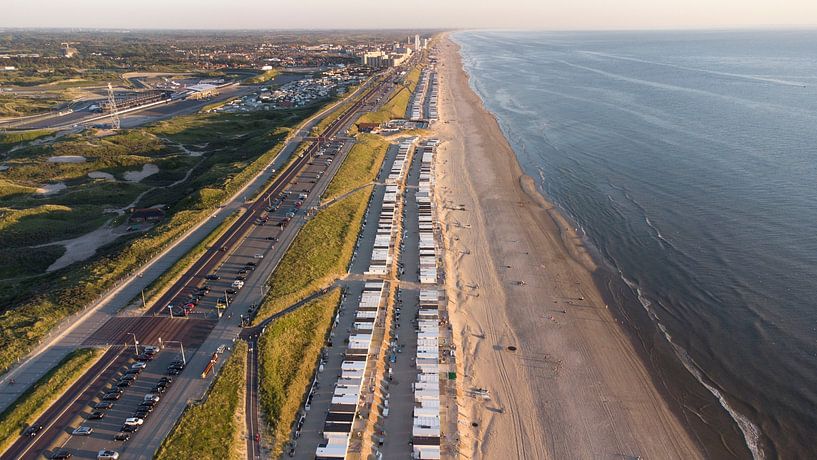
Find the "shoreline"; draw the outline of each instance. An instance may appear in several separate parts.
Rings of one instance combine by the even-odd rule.
[[[494,115],[487,111],[469,83],[457,46],[446,37],[440,47],[442,56],[440,119],[434,129],[441,139],[436,194],[446,241],[446,284],[458,356],[458,373],[463,376],[457,391],[463,418],[478,425],[461,432],[461,452],[469,457],[492,458],[516,450],[518,457],[534,458],[594,457],[615,455],[663,458],[703,458],[700,446],[669,407],[627,335],[607,306],[608,298],[597,285],[599,267],[585,245],[560,212],[539,193],[533,179],[523,173]],[[477,401],[468,394],[469,387],[489,388],[490,401]],[[518,251],[519,242],[535,251]],[[464,204],[466,212],[456,210]]]

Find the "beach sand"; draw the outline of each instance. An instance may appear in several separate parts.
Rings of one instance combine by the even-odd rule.
[[[446,244],[446,290],[457,349],[460,446],[461,458],[591,459],[644,459],[702,458],[701,451],[656,389],[647,370],[630,341],[607,308],[592,278],[596,267],[580,239],[555,209],[537,192],[533,180],[524,174],[496,121],[469,86],[456,46],[446,38],[439,46],[440,118],[433,129],[442,142],[436,157],[436,196]],[[487,388],[489,399],[473,394],[472,388]]]

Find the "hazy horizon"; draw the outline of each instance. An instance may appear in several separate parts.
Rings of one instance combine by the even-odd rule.
[[[203,6],[201,1],[187,0],[166,1],[144,0],[136,4],[110,4],[101,0],[78,0],[54,4],[47,0],[7,0],[3,7],[0,28],[26,28],[143,29],[164,30],[286,30],[403,29],[513,29],[536,30],[651,30],[684,29],[797,28],[817,26],[817,2],[810,0],[716,0],[665,0],[659,3],[642,0],[623,0],[613,3],[602,0],[576,0],[570,4],[554,3],[532,0],[481,1],[449,0],[444,3],[437,3],[430,0],[418,0],[410,4],[398,4],[368,0],[312,0],[308,7],[295,0],[284,0],[274,3],[257,0],[244,0]]]

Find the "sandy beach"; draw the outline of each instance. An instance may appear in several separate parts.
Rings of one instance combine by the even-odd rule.
[[[592,277],[596,267],[581,241],[550,204],[537,193],[533,181],[523,173],[498,124],[469,86],[456,45],[445,38],[439,47],[440,117],[434,132],[442,141],[436,160],[438,209],[443,223],[446,248],[446,289],[457,348],[461,458],[594,459],[674,459],[702,458],[701,451],[659,393],[642,361],[606,306]],[[488,389],[488,399],[473,393],[474,388]]]

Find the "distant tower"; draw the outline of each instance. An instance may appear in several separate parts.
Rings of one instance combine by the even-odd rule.
[[[108,107],[111,112],[111,122],[113,129],[117,130],[120,129],[120,120],[118,115],[118,111],[112,86],[109,82],[108,84]]]
[[[415,51],[418,51],[420,48],[420,38],[419,34],[416,34],[415,36],[415,40],[414,41],[415,43],[414,48],[415,46]]]

